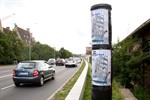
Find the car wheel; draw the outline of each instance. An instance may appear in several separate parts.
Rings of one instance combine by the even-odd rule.
[[[15,86],[19,87],[20,85],[20,83],[15,83],[14,82]]]
[[[44,79],[41,75],[39,85],[42,86],[43,86],[44,82]]]

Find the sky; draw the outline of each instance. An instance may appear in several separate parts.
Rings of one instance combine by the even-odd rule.
[[[118,39],[121,40],[128,36],[131,33],[138,27],[143,23],[150,18],[150,0],[0,0],[0,19],[1,17],[3,27],[7,27],[14,28],[14,24],[15,22],[19,28],[25,29],[30,28],[30,32],[31,32],[36,41],[38,41],[43,44],[46,44],[58,50],[62,47],[63,47],[71,52],[75,54],[85,54],[86,52],[86,47],[87,47],[91,46],[91,10],[90,12],[91,6],[92,6],[96,4],[105,3],[110,4],[112,8],[111,12],[112,28],[112,44],[117,43]],[[4,20],[2,19],[12,14],[14,13],[16,14]]]

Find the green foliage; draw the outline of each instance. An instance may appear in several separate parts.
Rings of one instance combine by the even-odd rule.
[[[118,82],[114,80],[113,79],[112,88],[112,100],[124,100],[122,94],[121,96],[120,86],[119,82]]]
[[[62,58],[68,58],[73,56],[73,54],[67,50],[66,50],[62,47],[59,51],[59,57]]]
[[[48,60],[50,58],[59,58],[57,57],[63,58],[67,58],[73,56],[73,54],[67,50],[66,50],[63,48],[62,48],[58,51],[57,51],[53,48],[49,46],[46,44],[42,44],[39,42],[32,42],[30,46],[24,42],[24,41],[20,39],[15,31],[11,31],[7,33],[1,32],[0,30],[0,64],[12,64],[15,58],[16,59],[18,60],[16,61],[28,60],[29,58],[29,51],[30,49],[28,48],[31,48],[31,59],[34,60],[38,59],[39,60]]]
[[[135,86],[133,90],[132,88],[132,91],[135,97],[139,100],[150,100],[150,96],[149,95],[147,90],[146,92],[146,89],[140,86],[136,87]]]
[[[91,91],[92,93],[92,84],[91,80],[92,82],[91,77],[91,68],[90,64],[89,64],[87,76],[85,90],[83,96],[83,100],[91,100],[92,96]]]
[[[139,85],[143,85],[143,67],[145,67],[141,64],[150,57],[150,55],[147,55],[147,53],[144,53],[141,44],[142,44],[142,40],[138,38],[133,38],[135,39],[129,38],[124,41],[120,42],[118,42],[118,44],[113,45],[112,57],[113,59],[113,73],[114,77],[117,77],[120,81],[122,85],[125,85],[125,87],[132,88],[132,85],[138,84]]]

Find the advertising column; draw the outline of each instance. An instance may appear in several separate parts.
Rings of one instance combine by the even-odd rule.
[[[96,4],[91,7],[91,13],[92,31],[92,68],[92,100],[112,100],[112,57],[112,53],[111,48],[112,50],[111,41],[112,34],[111,27],[111,14],[110,9],[111,11],[111,6],[108,4]]]

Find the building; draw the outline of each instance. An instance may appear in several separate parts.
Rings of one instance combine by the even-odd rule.
[[[92,51],[92,47],[86,47],[86,55],[91,55]]]
[[[9,33],[10,31],[10,27],[5,27],[7,28],[4,28],[0,31],[3,31],[5,33]]]
[[[26,44],[30,45],[32,41],[36,41],[35,40],[32,36],[32,33],[30,33],[30,29],[28,28],[25,30],[19,27],[15,24],[15,28],[14,29],[16,32],[19,38],[23,40]]]
[[[142,41],[140,45],[142,46],[142,50],[144,50],[141,52],[148,53],[146,54],[150,55],[150,19],[149,19],[146,21],[141,25],[134,31],[128,36],[123,40],[124,42],[127,38],[132,37],[137,37],[141,39]],[[145,67],[143,67],[144,81],[144,86],[150,93],[150,58],[146,58],[146,61],[145,59],[143,63],[142,61],[142,65]],[[136,46],[134,46],[132,50],[137,50],[138,46],[137,44]]]

